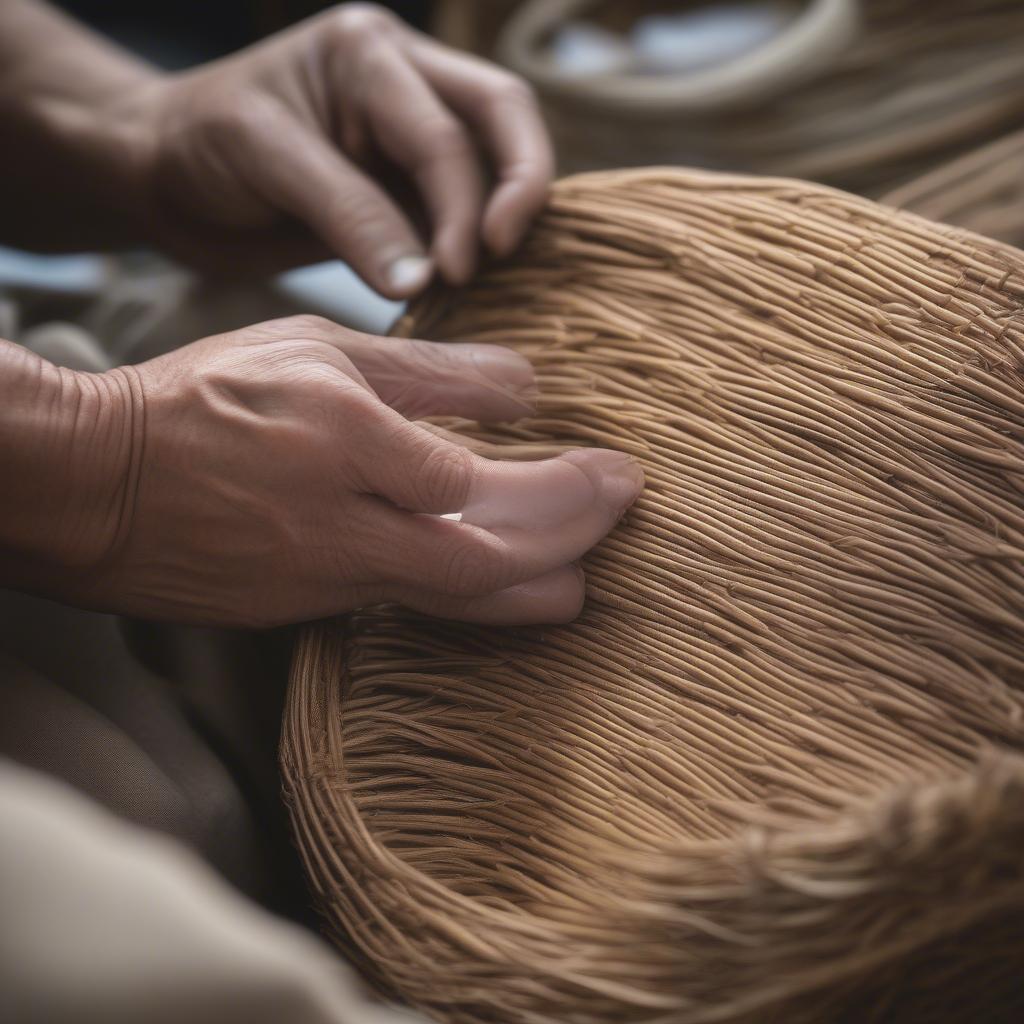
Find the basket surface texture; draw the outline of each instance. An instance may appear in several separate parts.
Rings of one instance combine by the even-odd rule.
[[[536,418],[506,426],[444,422],[487,457],[539,458],[585,444],[619,448],[642,460],[648,484],[636,506],[584,563],[589,590],[582,616],[569,626],[505,629],[448,623],[385,607],[308,627],[297,646],[282,745],[282,770],[296,837],[327,932],[378,986],[442,1021],[516,1024],[1022,1021],[1024,1007],[1024,253],[824,186],[652,167],[563,179],[522,251],[457,293],[438,287],[414,304],[395,332],[434,339],[506,343],[532,358],[543,392]]]
[[[1019,246],[1024,245],[1024,176],[1018,171],[1024,164],[1024,131],[1016,131],[957,157],[900,186],[881,198],[886,204],[913,211],[931,219],[944,221]]]

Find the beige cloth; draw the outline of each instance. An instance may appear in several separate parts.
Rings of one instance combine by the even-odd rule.
[[[308,933],[272,917],[233,892],[184,847],[116,819],[69,788],[7,762],[0,763],[0,1020],[11,1024],[283,1024],[398,1024],[414,1018],[370,1002],[335,954]]]

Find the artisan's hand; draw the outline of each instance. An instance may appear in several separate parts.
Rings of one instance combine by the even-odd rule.
[[[62,474],[34,497],[34,506],[65,510],[52,528],[38,536],[39,552],[57,563],[47,579],[27,583],[75,603],[168,620],[262,626],[307,619],[388,600],[442,616],[503,623],[566,621],[579,613],[584,582],[575,562],[609,531],[640,491],[643,476],[634,461],[619,453],[590,449],[536,463],[487,461],[405,418],[440,413],[495,420],[516,418],[529,412],[534,378],[528,362],[512,351],[488,345],[446,345],[367,337],[314,317],[298,317],[203,340],[142,365],[64,380],[62,398],[36,384],[36,407],[71,404],[78,424],[71,445],[50,444],[56,455],[30,457],[24,440],[11,451],[24,452],[21,473],[30,484],[45,463],[56,464]],[[88,488],[61,489],[68,472],[89,459]],[[22,554],[28,549],[36,522],[29,509],[19,517]],[[108,466],[96,465],[98,453],[111,453]],[[461,522],[440,517],[461,512]]]
[[[553,167],[549,146],[534,99],[522,81],[494,66],[447,48],[414,31],[381,7],[346,3],[244,52],[179,76],[165,76],[141,91],[138,104],[145,130],[137,161],[149,189],[152,230],[170,248],[222,271],[263,264],[283,264],[333,253],[348,261],[369,284],[386,295],[401,299],[421,289],[435,269],[451,282],[464,282],[475,268],[480,240],[494,253],[509,252],[543,202]],[[428,242],[424,244],[415,224],[420,220]]]
[[[473,271],[480,243],[499,255],[512,249],[544,200],[553,165],[549,145],[534,98],[522,81],[497,67],[449,49],[414,31],[384,9],[366,4],[343,4],[241,53],[188,72],[167,75],[93,35],[40,0],[4,0],[0,5],[0,137],[4,140],[0,210],[0,240],[30,248],[79,249],[151,242],[220,274],[264,272],[332,255],[346,259],[374,288],[397,299],[412,295],[437,271],[452,283],[465,280]]]

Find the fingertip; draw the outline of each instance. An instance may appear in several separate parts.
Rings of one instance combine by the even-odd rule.
[[[577,619],[583,610],[586,596],[586,583],[585,574],[578,564],[573,563],[532,582],[537,585],[531,590],[527,588],[527,593],[532,601],[532,612],[543,617],[533,620],[539,623],[560,624],[567,624]]]
[[[644,487],[645,477],[643,469],[637,460],[629,454],[609,449],[581,449],[565,453],[560,457],[582,470],[608,505],[620,516],[636,501]]]
[[[503,209],[508,203],[502,203],[500,194],[490,203],[484,218],[482,230],[482,239],[489,252],[496,257],[503,258],[511,254],[520,242],[526,223],[517,223],[514,213]]]
[[[433,255],[439,270],[445,281],[452,286],[460,287],[468,283],[475,273],[478,259],[477,245],[472,231],[452,230],[440,233],[433,247]]]
[[[464,520],[487,530],[516,529],[539,536],[553,531],[552,536],[561,533],[579,544],[585,536],[590,542],[566,558],[576,558],[608,531],[638,497],[644,485],[644,471],[633,457],[621,452],[602,449],[577,449],[549,459],[524,462],[482,460],[482,469],[462,511]]]
[[[420,292],[429,282],[433,274],[434,266],[430,258],[421,255],[411,254],[398,257],[389,264],[386,270],[383,293],[386,297],[394,299],[406,299]]]
[[[545,204],[548,192],[549,179],[533,181],[520,180],[508,181],[498,187],[487,206],[483,220],[482,233],[483,242],[492,254],[500,258],[509,256],[521,242],[531,222]]]

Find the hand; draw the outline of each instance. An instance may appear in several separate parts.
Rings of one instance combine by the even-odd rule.
[[[532,93],[521,80],[503,70],[447,48],[414,31],[384,9],[368,4],[345,4],[241,53],[184,75],[160,77],[138,92],[135,117],[144,127],[133,161],[144,184],[152,232],[171,250],[222,272],[280,266],[335,255],[349,262],[368,284],[389,297],[404,298],[421,289],[436,268],[451,283],[465,282],[475,267],[480,239],[495,254],[510,252],[544,201],[553,166],[549,145]],[[415,225],[422,217],[430,242],[426,250]]]
[[[583,602],[584,582],[575,562],[610,530],[640,491],[643,475],[633,459],[607,450],[582,450],[539,462],[489,461],[405,418],[447,413],[482,419],[512,419],[530,412],[534,376],[527,360],[510,350],[488,345],[450,345],[367,337],[318,318],[298,316],[203,340],[147,363],[86,377],[85,384],[106,396],[99,411],[80,416],[92,440],[131,437],[113,474],[123,483],[118,497],[101,487],[109,514],[103,530],[91,530],[91,554],[73,559],[85,570],[62,579],[63,597],[75,603],[174,621],[259,626],[309,619],[390,600],[439,616],[494,623],[558,622],[575,618]],[[461,512],[461,521],[440,517]]]

